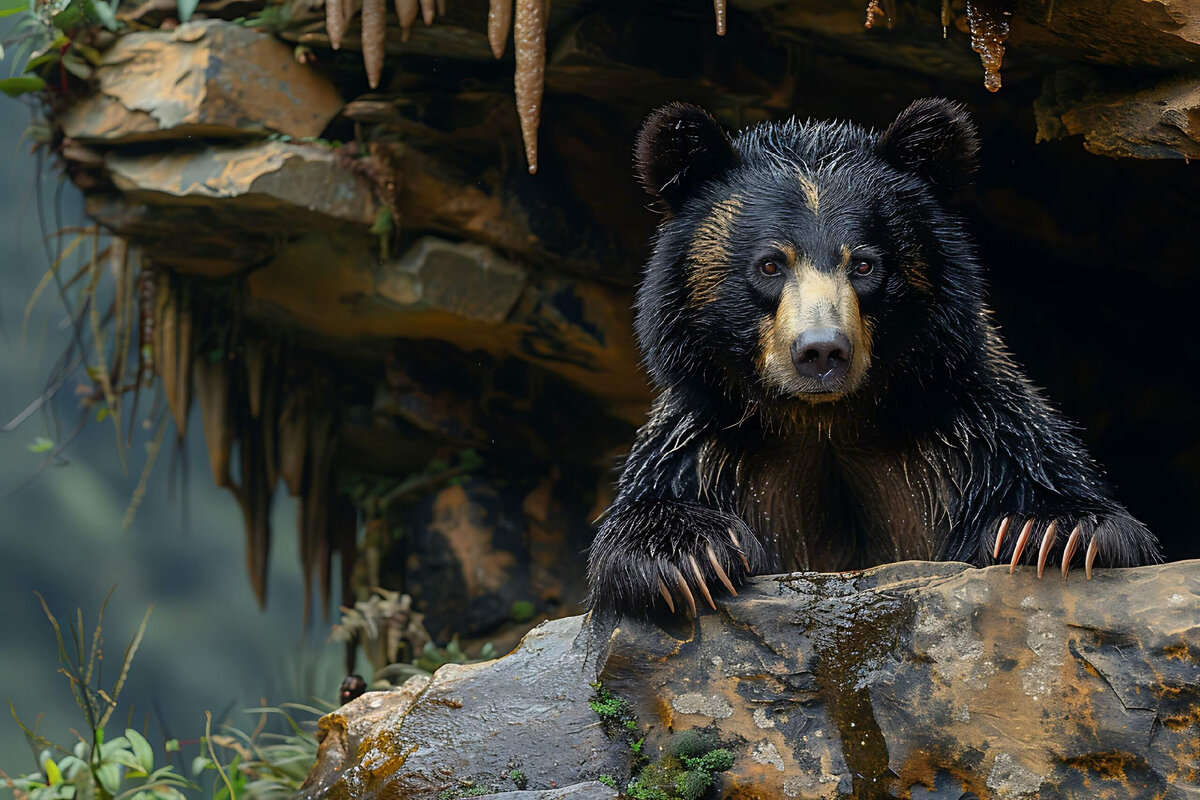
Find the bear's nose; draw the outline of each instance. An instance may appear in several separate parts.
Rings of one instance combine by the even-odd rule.
[[[805,331],[792,342],[791,355],[795,368],[800,375],[824,382],[831,382],[841,379],[849,370],[853,349],[851,342],[846,335],[836,328],[818,328]]]

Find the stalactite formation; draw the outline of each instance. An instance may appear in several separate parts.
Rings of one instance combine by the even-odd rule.
[[[875,26],[877,19],[884,16],[884,11],[880,4],[879,0],[869,0],[866,10],[865,28],[871,29]]]
[[[490,0],[488,20],[488,39],[493,54],[496,59],[501,59],[504,53],[512,22],[513,6],[513,0]]]
[[[331,46],[336,50],[340,49],[344,35],[346,21],[345,6],[350,0],[325,0],[326,18],[326,27]]]
[[[540,122],[544,84],[546,37],[546,0],[516,0],[514,27],[514,37],[516,68],[515,79],[515,93],[529,173],[536,173],[538,164],[537,135]]]
[[[395,8],[402,32],[402,41],[407,42],[410,36],[412,26],[418,16],[419,10],[418,0],[395,0]]]
[[[420,0],[420,7],[423,20],[426,25],[432,25],[435,20],[436,10],[434,0]]]
[[[966,8],[968,21],[971,33],[971,47],[979,55],[984,69],[984,86],[990,91],[995,92],[1001,88],[1001,78],[1000,71],[1005,51],[1005,44],[1009,35],[1012,10],[1011,0],[968,0]]]
[[[363,0],[361,18],[363,59],[369,85],[373,89],[378,88],[386,55],[386,0]]]
[[[719,36],[725,36],[727,28],[727,4],[726,0],[714,0],[713,4],[714,8],[716,27],[716,34]]]

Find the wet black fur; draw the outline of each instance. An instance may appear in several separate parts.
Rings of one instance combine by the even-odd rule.
[[[1051,562],[1057,567],[1070,530],[1082,522],[1083,537],[1073,559],[1080,564],[1091,538],[1098,539],[1098,565],[1123,566],[1158,561],[1157,541],[1118,501],[1069,425],[1024,377],[1001,341],[987,311],[982,271],[962,224],[946,207],[950,190],[967,182],[977,147],[977,133],[964,109],[946,100],[915,102],[882,134],[848,123],[791,122],[759,124],[730,139],[705,111],[676,103],[650,115],[637,142],[636,161],[642,182],[665,210],[637,300],[637,334],[659,397],[625,464],[617,496],[602,520],[589,562],[592,606],[636,614],[660,607],[659,580],[675,590],[677,566],[700,603],[690,555],[714,592],[721,586],[708,560],[708,546],[735,583],[745,578],[744,554],[752,574],[781,568],[850,569],[908,557],[990,564],[1000,519],[1014,516],[999,559],[1007,563],[1025,518],[1039,520],[1021,561],[1034,561],[1047,522],[1059,521]],[[843,399],[819,405],[777,393],[754,371],[760,321],[773,312],[771,296],[757,285],[756,265],[767,242],[785,239],[818,263],[833,265],[837,248],[851,240],[869,246],[880,262],[875,283],[859,293],[860,311],[873,328],[873,358],[863,386]],[[728,240],[728,272],[716,300],[698,307],[689,301],[685,260],[696,229],[718,202],[737,194],[743,203]],[[821,190],[820,226],[806,206],[797,178],[800,166],[815,177]],[[904,268],[919,262],[932,290],[921,292],[904,279]]]

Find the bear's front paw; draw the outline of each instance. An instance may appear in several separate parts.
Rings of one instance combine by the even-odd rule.
[[[740,519],[728,514],[693,504],[677,503],[657,503],[653,506],[615,509],[602,526],[589,558],[590,603],[594,609],[645,616],[660,600],[672,614],[681,609],[696,615],[699,597],[715,610],[714,593],[723,589],[736,597],[736,588],[764,565],[761,549],[755,537]]]
[[[1142,523],[1123,512],[1097,514],[1029,516],[1018,514],[1005,516],[999,521],[991,555],[994,562],[1000,562],[1002,552],[1007,554],[1010,574],[1022,561],[1032,561],[1035,551],[1038,577],[1042,579],[1047,563],[1059,562],[1064,581],[1076,557],[1083,563],[1087,579],[1091,580],[1093,567],[1098,563],[1102,566],[1134,566],[1159,561],[1155,540]],[[1015,540],[1008,537],[1009,532],[1019,530]],[[1030,543],[1037,543],[1035,550]]]

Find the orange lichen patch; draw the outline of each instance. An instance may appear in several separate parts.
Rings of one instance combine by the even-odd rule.
[[[512,553],[493,549],[493,530],[485,524],[486,512],[482,506],[471,501],[461,485],[453,485],[440,492],[434,502],[433,520],[430,526],[432,531],[442,536],[458,560],[469,596],[476,597],[496,591],[508,581],[510,569],[517,563]]]
[[[1101,780],[1128,782],[1127,771],[1128,767],[1140,767],[1144,761],[1141,757],[1116,751],[1108,751],[1069,757],[1063,760],[1065,764],[1080,771],[1095,773]]]
[[[1197,657],[1193,655],[1187,642],[1179,642],[1179,643],[1167,646],[1162,649],[1162,655],[1169,660],[1192,661],[1196,661]]]
[[[1200,705],[1196,705],[1182,712],[1169,715],[1160,715],[1159,720],[1163,726],[1170,730],[1179,732],[1194,726],[1200,727]]]

